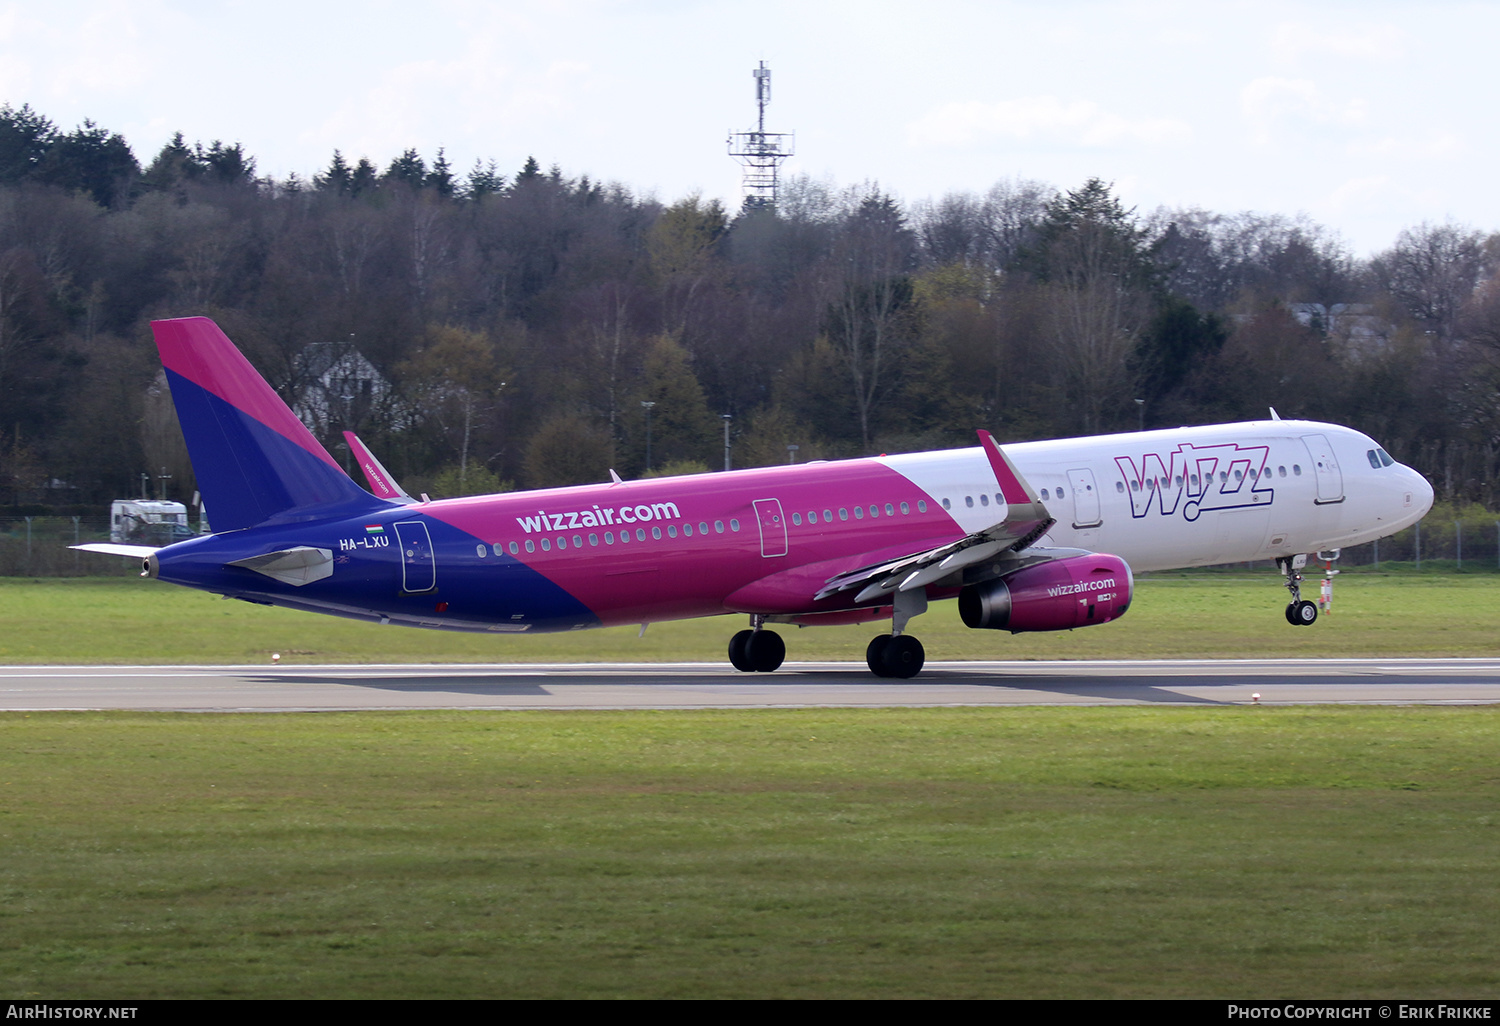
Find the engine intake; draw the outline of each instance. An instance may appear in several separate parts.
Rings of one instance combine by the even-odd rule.
[[[1114,555],[1095,554],[1072,557],[1036,564],[994,580],[964,587],[959,595],[959,613],[966,626],[977,629],[1008,630],[1013,633],[1064,630],[1108,622],[1126,613],[1133,595],[1133,576],[1125,561]]]

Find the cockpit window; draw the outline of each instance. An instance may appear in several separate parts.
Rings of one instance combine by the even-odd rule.
[[[1383,465],[1388,467],[1394,464],[1395,462],[1382,447],[1377,449],[1377,453]]]
[[[1367,458],[1373,469],[1381,469],[1382,465],[1375,449],[1367,450]]]
[[[1373,468],[1377,469],[1392,466],[1395,462],[1382,447],[1377,449],[1367,450],[1367,458]]]

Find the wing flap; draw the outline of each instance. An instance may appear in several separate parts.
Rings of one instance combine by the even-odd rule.
[[[846,572],[829,579],[814,597],[819,601],[858,587],[854,602],[863,603],[899,591],[909,591],[927,586],[967,567],[998,556],[1007,551],[1018,552],[1030,546],[1056,523],[1034,490],[989,433],[980,430],[980,440],[1007,505],[1004,520],[954,542],[892,560]]]

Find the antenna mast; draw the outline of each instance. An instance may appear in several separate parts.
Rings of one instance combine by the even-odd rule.
[[[728,153],[744,167],[742,187],[744,192],[743,209],[773,208],[777,202],[779,187],[778,175],[781,163],[794,154],[795,133],[768,133],[765,129],[765,113],[771,97],[771,71],[762,60],[753,72],[758,110],[757,128],[751,131],[729,134]]]

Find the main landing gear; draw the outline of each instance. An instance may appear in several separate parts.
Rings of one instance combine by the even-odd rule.
[[[779,668],[785,658],[785,644],[782,638],[774,632],[762,629],[763,617],[752,616],[753,628],[736,633],[730,640],[728,648],[729,659],[734,668],[743,672],[772,672]]]
[[[892,634],[876,636],[866,649],[867,664],[875,676],[893,678],[911,678],[919,673],[925,662],[924,648],[918,639],[904,633],[906,625],[911,618],[927,610],[926,590],[919,588],[908,592],[898,592],[893,596]],[[780,667],[785,657],[785,643],[779,635],[764,628],[765,615],[751,614],[751,629],[739,631],[731,639],[728,646],[729,661],[740,672],[772,672]]]
[[[895,593],[893,597],[892,634],[874,637],[868,646],[866,655],[868,668],[877,676],[904,679],[914,677],[922,669],[925,659],[925,652],[919,640],[904,633],[908,620],[926,611],[927,605],[925,589],[918,588],[912,591]]]
[[[1300,571],[1306,564],[1306,554],[1289,557],[1278,557],[1277,562],[1278,567],[1286,578],[1285,586],[1291,594],[1291,601],[1286,608],[1286,618],[1289,623],[1296,626],[1309,626],[1317,620],[1319,611],[1318,606],[1315,602],[1301,599],[1300,586],[1304,578]]]

